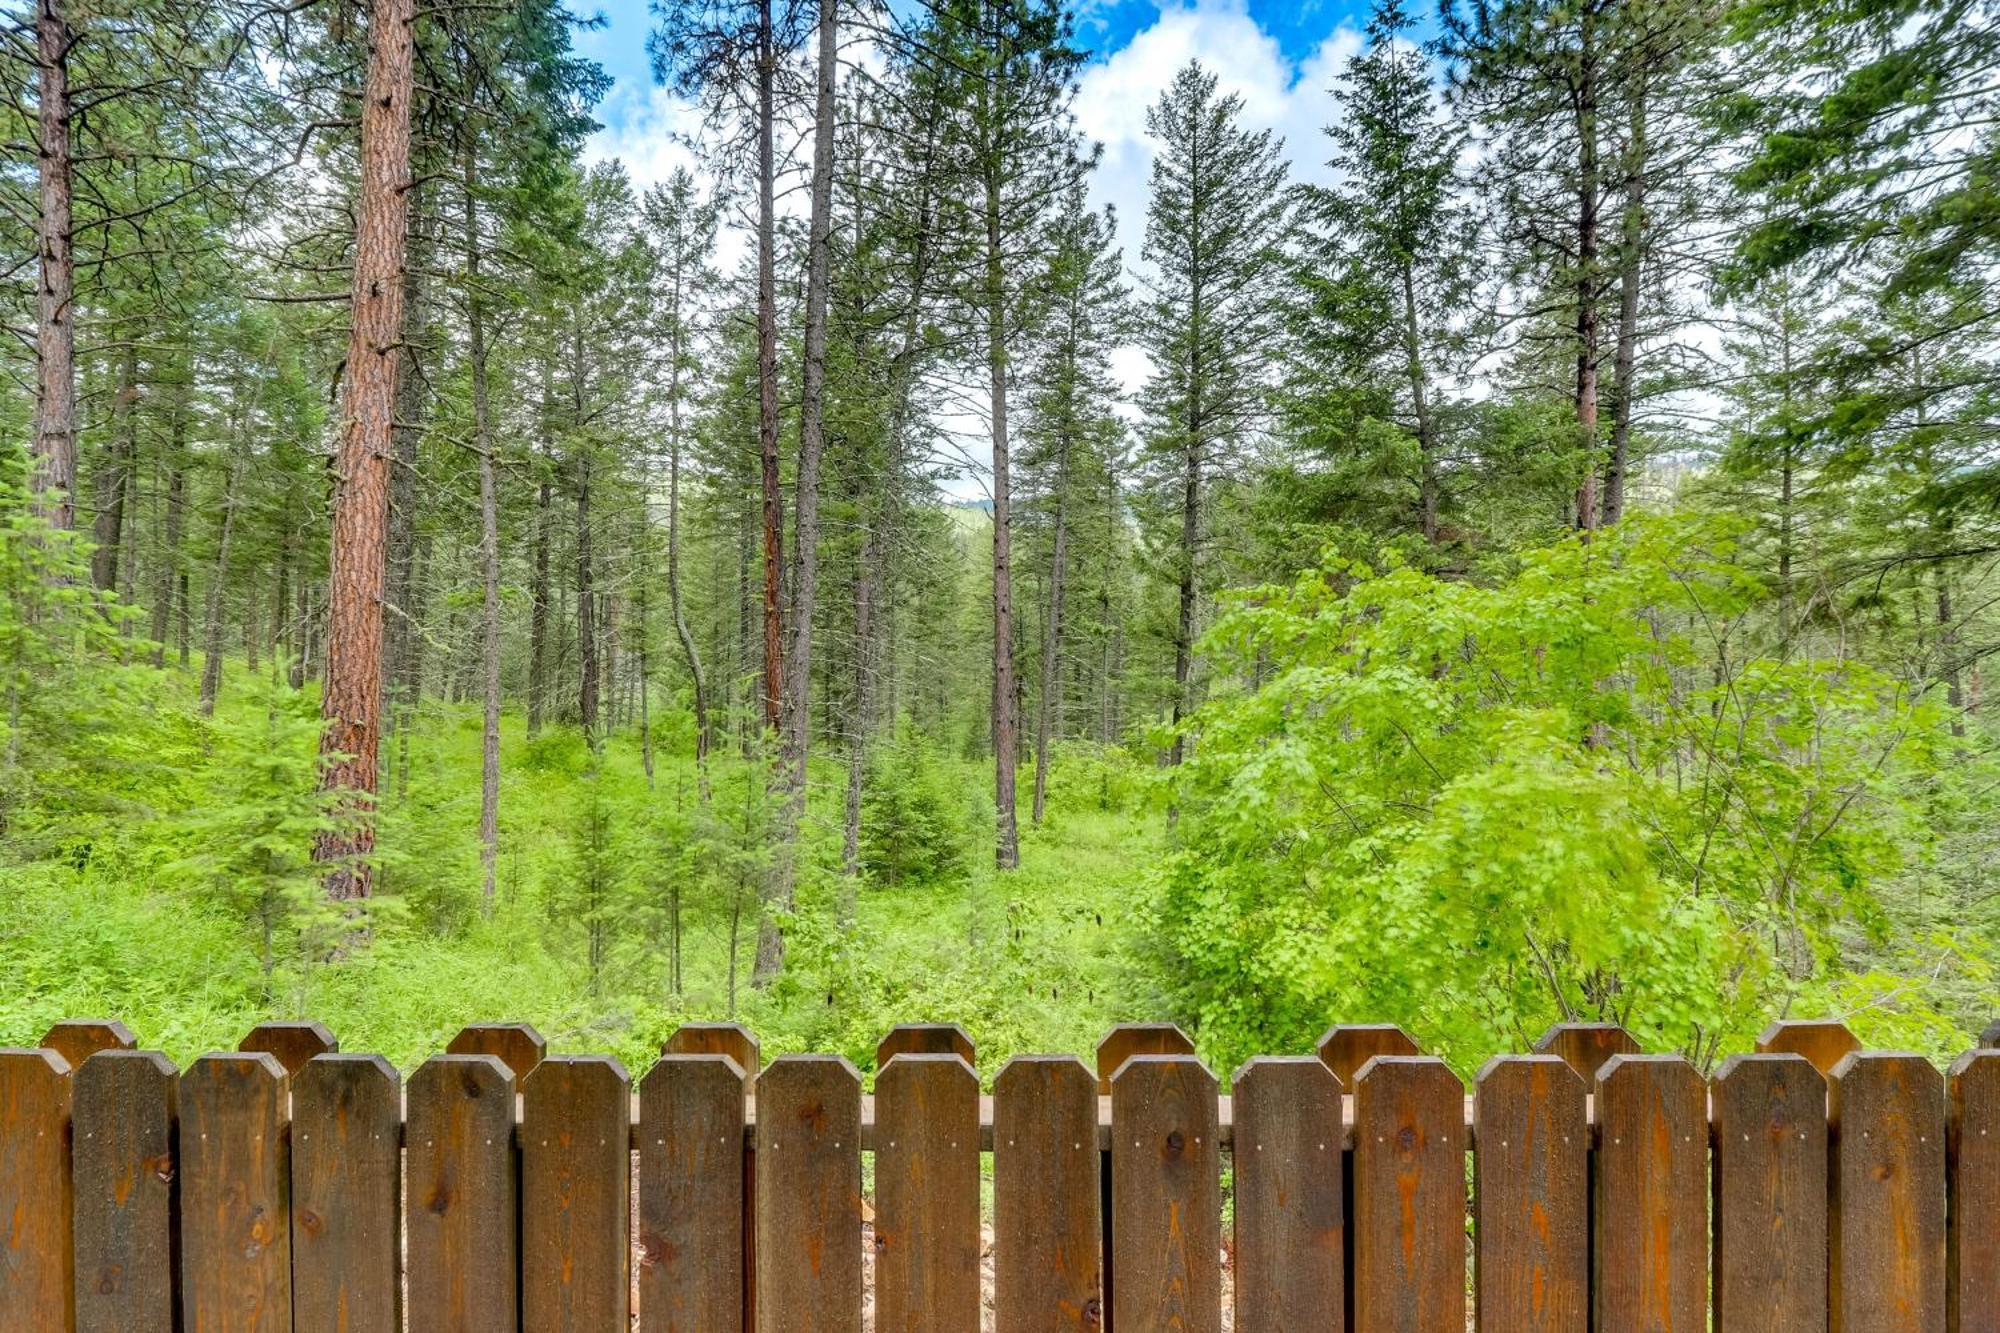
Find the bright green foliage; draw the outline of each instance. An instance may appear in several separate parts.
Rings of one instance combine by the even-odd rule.
[[[964,876],[972,834],[962,784],[942,764],[930,744],[906,728],[873,755],[863,798],[862,865],[872,882],[891,888],[946,883]]]
[[[1724,532],[1653,520],[1523,555],[1518,574],[1489,588],[1443,581],[1406,568],[1375,572],[1336,558],[1248,601],[1216,627],[1209,644],[1224,661],[1269,660],[1262,688],[1216,699],[1195,717],[1199,741],[1178,786],[1182,841],[1163,874],[1158,926],[1183,1005],[1224,1063],[1255,1049],[1298,1049],[1333,1015],[1398,1018],[1440,1052],[1472,1062],[1491,1049],[1516,1049],[1561,1016],[1623,1021],[1653,1049],[1735,1050],[1792,996],[1817,992],[1848,948],[1886,939],[1893,925],[1888,888],[1936,843],[1921,803],[1949,756],[1945,710],[1862,663],[1741,657],[1725,636],[1757,595]]]

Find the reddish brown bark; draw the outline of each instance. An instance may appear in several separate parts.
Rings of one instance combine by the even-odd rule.
[[[36,344],[38,397],[34,431],[32,488],[36,492],[35,511],[54,528],[65,532],[74,528],[76,459],[75,340],[73,320],[74,266],[71,229],[72,195],[71,115],[66,61],[72,39],[62,0],[40,0],[37,9],[37,41],[39,70],[39,270]]]
[[[377,786],[382,684],[382,630],[390,461],[402,325],[413,80],[414,0],[374,0],[369,31],[369,57],[362,104],[360,173],[352,295],[352,328],[345,365],[344,420],[334,462],[326,676],[323,696],[322,789],[335,795],[336,826],[319,836],[314,859],[329,863],[327,890],[334,899],[366,898],[371,889],[372,813]]]

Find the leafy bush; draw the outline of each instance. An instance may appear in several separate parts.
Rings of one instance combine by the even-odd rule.
[[[1262,656],[1271,667],[1261,689],[1218,696],[1192,719],[1197,742],[1178,778],[1181,844],[1159,875],[1157,936],[1181,1006],[1223,1054],[1301,1047],[1331,1018],[1397,1017],[1420,1027],[1429,1047],[1473,1062],[1492,1049],[1522,1049],[1548,1021],[1573,1015],[1626,1022],[1656,1049],[1740,1049],[1766,1018],[1837,970],[1846,936],[1885,940],[1891,920],[1881,889],[1920,857],[1931,836],[1921,804],[1951,747],[1943,708],[1858,662],[1761,659],[1726,636],[1758,594],[1724,535],[1683,525],[1631,522],[1589,544],[1574,540],[1526,555],[1516,575],[1491,588],[1338,562],[1246,598],[1209,636],[1218,680]]]

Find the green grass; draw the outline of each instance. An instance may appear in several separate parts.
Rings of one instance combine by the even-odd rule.
[[[1089,1052],[1111,1022],[1162,1016],[1141,952],[1146,870],[1160,843],[1161,821],[1142,809],[1101,809],[1098,788],[1069,792],[1058,766],[1049,820],[1024,832],[1021,869],[1004,875],[991,868],[991,769],[929,754],[930,780],[954,797],[949,834],[963,842],[962,870],[935,883],[860,887],[853,921],[844,921],[838,855],[844,771],[836,754],[815,770],[805,838],[807,857],[785,974],[767,990],[749,986],[755,905],[741,923],[736,1004],[729,1003],[730,880],[718,849],[703,842],[687,717],[671,712],[661,721],[655,782],[646,784],[635,731],[612,736],[595,780],[585,777],[586,749],[574,731],[552,730],[530,743],[519,715],[503,723],[502,851],[491,914],[480,903],[477,841],[479,724],[476,707],[428,702],[406,737],[385,743],[380,892],[365,937],[335,946],[297,887],[267,898],[209,873],[235,804],[248,820],[275,799],[233,778],[272,715],[287,718],[277,744],[308,773],[312,702],[232,679],[213,725],[189,720],[186,679],[171,671],[138,706],[157,730],[150,764],[115,766],[90,781],[117,785],[116,799],[76,800],[36,812],[40,840],[11,846],[0,871],[0,1040],[30,1044],[57,1017],[117,1017],[179,1062],[229,1047],[264,1018],[318,1017],[350,1050],[380,1052],[407,1071],[471,1021],[533,1022],[555,1051],[615,1053],[637,1074],[680,1021],[734,1018],[758,1031],[767,1057],[798,1050],[840,1051],[866,1070],[877,1038],[896,1021],[959,1021],[975,1039],[986,1078],[1017,1051]],[[684,898],[683,992],[671,993],[665,946],[665,894],[678,881]],[[580,830],[592,799],[605,813],[597,899],[581,892]],[[725,756],[714,765],[715,803],[730,814],[746,789],[743,761]],[[275,967],[266,975],[257,902],[280,904]],[[599,968],[591,969],[587,920],[593,900],[605,923]]]

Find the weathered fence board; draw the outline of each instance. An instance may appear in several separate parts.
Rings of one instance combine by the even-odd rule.
[[[400,1329],[402,1310],[400,1267],[401,1085],[395,1069],[379,1056],[323,1054],[305,1061],[292,1077],[291,1190],[295,1333],[347,1333],[361,1329]]]
[[[1833,1146],[1831,1165],[1830,1272],[1831,1327],[1839,1333],[1906,1330],[1910,1333],[1940,1333],[1945,1327],[1945,1197],[1944,1084],[1935,1067],[1916,1055],[1857,1053],[1844,1057],[1834,1071],[1829,1111]]]
[[[895,1054],[876,1077],[875,1200],[875,1327],[879,1333],[917,1333],[920,1329],[977,1328],[980,1305],[979,1084],[969,1064],[958,1054]]]
[[[292,1326],[291,1240],[287,1078],[281,1065],[268,1053],[203,1055],[182,1075],[179,1087],[183,1304],[188,1333],[288,1333]]]
[[[1220,1320],[1220,1164],[1216,1078],[1195,1056],[1137,1055],[1126,1060],[1112,1079],[1112,1153],[1114,1284],[1111,1291],[1112,1327],[1123,1333],[1218,1333]]]
[[[1234,1327],[1294,1333],[1325,1328],[1328,1314],[1344,1309],[1343,1105],[1341,1084],[1318,1057],[1263,1057],[1247,1062],[1233,1080],[1235,1224]]]
[[[2000,1333],[2000,1051],[1976,1050],[1961,1056],[1949,1069],[1948,1141],[1950,1192],[1948,1224],[1948,1316],[1955,1333]]]
[[[758,1080],[758,1124],[756,1314],[759,1333],[859,1333],[862,1327],[863,1271],[860,1230],[860,1079],[844,1057],[787,1055],[768,1065]]]
[[[1355,1326],[1359,1333],[1420,1333],[1465,1327],[1466,1288],[1463,1084],[1440,1059],[1387,1055],[1370,1058],[1356,1074],[1353,1215]]]
[[[1764,1333],[1823,1333],[1827,1326],[1827,1179],[1826,1082],[1808,1058],[1799,1054],[1760,1054],[1734,1057],[1724,1063],[1713,1085],[1714,1195],[1713,1297],[1719,1328]]]
[[[1476,1305],[1480,1333],[1585,1333],[1589,1318],[1589,1131],[1584,1084],[1568,1059],[1552,1054],[1496,1058],[1483,1067],[1476,1084],[1475,1131],[1479,1148],[1475,1158]]]
[[[318,1023],[260,1024],[236,1053],[203,1056],[181,1074],[110,1019],[51,1028],[85,1059],[73,1069],[54,1048],[0,1051],[0,1333],[860,1333],[867,1311],[880,1333],[1220,1333],[1226,1264],[1238,1333],[1465,1333],[1469,1299],[1479,1333],[2000,1333],[2000,1048],[1969,1051],[1948,1073],[1914,1055],[1860,1051],[1840,1024],[1787,1021],[1705,1078],[1682,1057],[1632,1054],[1626,1034],[1601,1025],[1559,1025],[1540,1042],[1549,1053],[1489,1060],[1471,1098],[1443,1060],[1390,1053],[1415,1047],[1399,1028],[1335,1025],[1315,1054],[1248,1060],[1227,1091],[1168,1025],[1119,1029],[1100,1046],[1112,1091],[1073,1056],[1012,1058],[982,1098],[969,1035],[954,1025],[906,1024],[883,1037],[872,1096],[844,1058],[787,1055],[752,1082],[729,1048],[756,1060],[755,1037],[732,1025],[682,1028],[637,1091],[609,1057],[551,1056],[525,1024],[477,1025],[416,1070],[405,1089],[380,1057],[338,1054]],[[980,1153],[993,1152],[991,1250],[983,1243]],[[1223,1171],[1233,1182],[1225,1251]]]
[[[409,1333],[514,1333],[518,1326],[518,1175],[515,1142],[515,1082],[509,1067],[491,1055],[444,1055],[424,1063],[410,1079],[407,1094],[405,1220]]]
[[[76,1327],[79,1333],[175,1333],[178,1308],[173,1202],[176,1166],[173,1149],[177,1071],[164,1054],[111,1048],[89,1058],[73,1073],[73,1191],[90,1205],[75,1211]]]
[[[744,1176],[745,1072],[725,1055],[663,1055],[642,1081],[638,1263],[641,1333],[742,1333],[744,1326]]]
[[[0,1049],[0,1224],[5,1226],[4,1245],[0,1245],[0,1330],[67,1330],[73,1319],[71,1184],[68,1143],[72,1088],[68,1063],[51,1049]]]
[[[1097,1081],[1075,1057],[1033,1056],[1011,1059],[995,1079],[993,1121],[995,1265],[996,1333],[1097,1333],[1103,1320]]]
[[[1596,1327],[1603,1329],[1698,1329],[1705,1323],[1708,1285],[1708,1132],[1705,1083],[1691,1065],[1678,1056],[1619,1055],[1599,1069],[1595,1099],[1599,1130],[1595,1174],[1594,1240]]]

